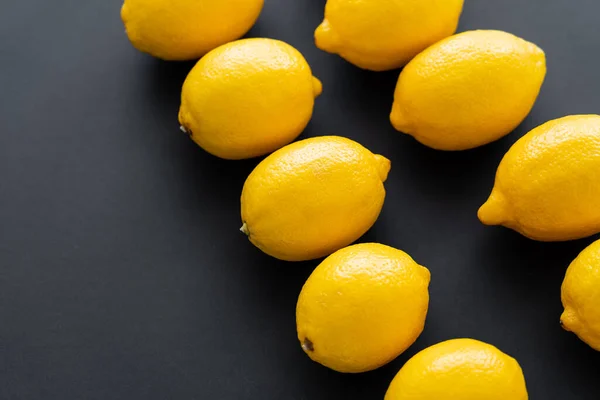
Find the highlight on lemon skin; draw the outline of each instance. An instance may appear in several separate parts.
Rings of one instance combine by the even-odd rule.
[[[314,33],[316,46],[326,52],[337,54],[349,62],[361,68],[376,71],[384,71],[402,67],[416,55],[430,45],[452,34],[456,31],[464,0],[397,0],[393,1],[379,0],[328,0],[325,9],[325,15],[323,21],[317,28]]]
[[[561,299],[564,309],[560,319],[561,326],[566,330],[575,334],[593,349],[600,351],[600,310],[598,306],[600,302],[600,240],[593,243],[581,252],[570,265],[567,270],[561,289]]]
[[[241,197],[241,209],[242,231],[254,245],[265,253],[282,260],[291,261],[303,261],[324,257],[354,242],[370,229],[379,217],[385,198],[384,184],[392,165],[387,158],[375,154],[352,140],[336,136],[324,136],[299,141],[279,149],[259,163],[244,184]]]
[[[205,55],[190,72],[183,85],[179,115],[180,127],[204,150],[220,158],[235,160],[257,157],[270,153],[291,142],[301,134],[312,117],[315,100],[323,90],[321,82],[313,76],[309,65],[301,53],[287,43],[274,39],[255,38],[236,41],[219,47]]]

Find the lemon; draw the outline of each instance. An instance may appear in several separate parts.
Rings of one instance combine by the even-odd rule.
[[[333,136],[327,136],[303,140],[284,147],[264,159],[247,178],[241,196],[242,231],[248,235],[250,241],[265,253],[283,260],[300,261],[322,257],[350,244],[364,234],[374,223],[380,214],[385,198],[384,182],[390,169],[390,161],[379,155],[375,155],[359,144],[349,139]]]
[[[197,59],[211,50],[221,45],[241,37],[253,26],[262,9],[264,0],[125,0],[121,12],[122,19],[125,25],[127,34],[132,44],[139,50],[165,60],[188,60]]]
[[[587,237],[600,231],[600,115],[574,115],[548,122],[536,128],[517,141],[504,157],[499,166],[496,176],[495,185],[488,200],[479,210],[479,218],[485,225],[502,225],[511,228],[532,239],[543,241],[563,241]]]
[[[599,352],[600,349],[600,241],[596,241],[588,247],[572,262],[567,271],[561,290],[562,303],[565,310],[561,317],[561,324],[563,328],[574,333],[587,344]]]
[[[477,147],[501,138],[516,128],[530,112],[538,95],[546,74],[545,54],[540,48],[533,44],[506,32],[489,30],[479,30],[461,33],[445,39],[422,52],[409,63],[400,74],[394,96],[394,102],[390,117],[393,125],[397,130],[413,136],[418,141],[432,148],[442,150],[463,150]]]
[[[314,77],[305,59],[295,48],[279,40],[262,39],[246,39],[223,45],[204,56],[190,72],[183,85],[179,118],[182,127],[200,147],[212,154],[225,159],[245,159],[267,154],[293,141],[304,129],[312,117],[315,98],[322,92],[321,82]]]
[[[338,372],[357,373],[375,369],[391,361],[411,346],[423,330],[428,307],[430,274],[428,269],[419,265],[405,252],[381,244],[370,243],[351,246],[338,251],[327,258],[315,269],[305,284],[298,299],[296,316],[298,338],[304,351],[315,361]]]
[[[522,370],[517,361],[493,346],[473,339],[454,339],[437,344],[418,353],[406,363],[393,380],[384,399],[387,400],[528,400],[526,385]]]
[[[327,52],[338,54],[343,58],[361,68],[377,71],[387,70],[401,67],[417,54],[432,44],[451,35],[456,31],[464,0],[328,0],[325,9],[325,18],[315,33],[316,46]]]

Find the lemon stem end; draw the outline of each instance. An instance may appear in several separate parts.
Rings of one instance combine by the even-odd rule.
[[[482,205],[478,211],[478,217],[481,222],[486,225],[502,225],[508,221],[505,201],[503,197],[497,193],[492,193],[487,201]]]
[[[334,52],[338,45],[337,41],[338,41],[337,35],[332,31],[329,21],[326,18],[318,27],[315,32],[315,43],[318,48],[324,51],[329,52]]]
[[[312,342],[307,338],[305,338],[302,342],[302,349],[306,352],[313,352],[314,350],[314,346]]]
[[[384,182],[385,182],[391,169],[391,161],[385,157],[380,155],[375,155],[375,160],[377,168],[378,173],[383,183]]]
[[[313,86],[313,93],[315,98],[316,98],[322,94],[323,89],[321,81],[317,78],[313,76],[312,80]]]

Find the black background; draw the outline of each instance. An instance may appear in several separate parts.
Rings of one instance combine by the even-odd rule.
[[[600,398],[600,355],[559,327],[560,287],[566,266],[593,238],[567,243],[544,244],[530,241],[507,229],[483,227],[475,215],[492,186],[496,166],[511,144],[531,128],[548,120],[574,113],[600,112],[600,3],[596,0],[467,0],[459,29],[492,28],[510,31],[540,45],[547,53],[549,73],[539,99],[529,118],[512,134],[496,143],[471,151],[450,154],[431,150],[392,129],[388,119],[397,72],[368,73],[314,47],[312,33],[323,17],[324,0],[267,0],[262,16],[248,36],[275,37],[291,43],[304,54],[325,87],[305,136],[329,134],[348,136],[393,160],[382,217],[362,241],[377,241],[403,249],[432,271],[431,302],[426,329],[416,344],[394,362],[378,371],[359,375],[338,374],[310,361],[301,350],[295,334],[295,301],[303,283],[318,262],[291,264],[264,256],[239,233],[239,196],[245,178],[258,161],[226,162],[206,154],[177,129],[180,87],[192,63],[165,63],[136,52],[128,43],[119,16],[120,0],[21,0],[3,3],[0,18],[0,391],[1,399],[382,399],[389,382],[408,357],[429,345],[454,337],[471,337],[492,343],[519,360],[524,370],[532,399],[571,399],[594,400]]]

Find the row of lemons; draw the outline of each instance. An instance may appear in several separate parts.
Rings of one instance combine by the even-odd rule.
[[[223,159],[245,159],[275,152],[261,161],[247,179],[241,197],[242,230],[256,247],[280,260],[297,261],[327,257],[314,271],[301,291],[297,306],[297,329],[301,347],[312,359],[337,371],[354,373],[373,370],[391,361],[413,344],[423,330],[428,309],[430,273],[402,251],[378,243],[351,245],[375,223],[383,206],[390,161],[347,138],[327,136],[290,143],[304,130],[312,115],[315,99],[323,89],[301,54],[288,44],[272,39],[237,40],[251,28],[262,10],[264,0],[126,0],[121,12],[127,33],[135,48],[166,60],[200,59],[184,82],[179,119],[182,127],[201,148]],[[439,150],[466,150],[489,143],[513,131],[531,111],[546,76],[545,54],[538,46],[503,31],[477,30],[454,35],[464,0],[328,0],[324,20],[315,33],[316,45],[362,68],[377,71],[404,67],[398,79],[391,114],[391,125],[426,145]],[[501,161],[492,193],[477,215],[485,225],[505,225],[534,240],[555,241],[578,239],[600,232],[600,115],[577,115],[551,121],[531,131],[515,143]],[[386,400],[495,399],[527,400],[526,382],[518,362],[493,346],[471,339],[455,339],[432,346],[410,359],[391,382]],[[600,242],[594,243],[570,265],[561,291],[565,310],[560,323],[600,351]]]

